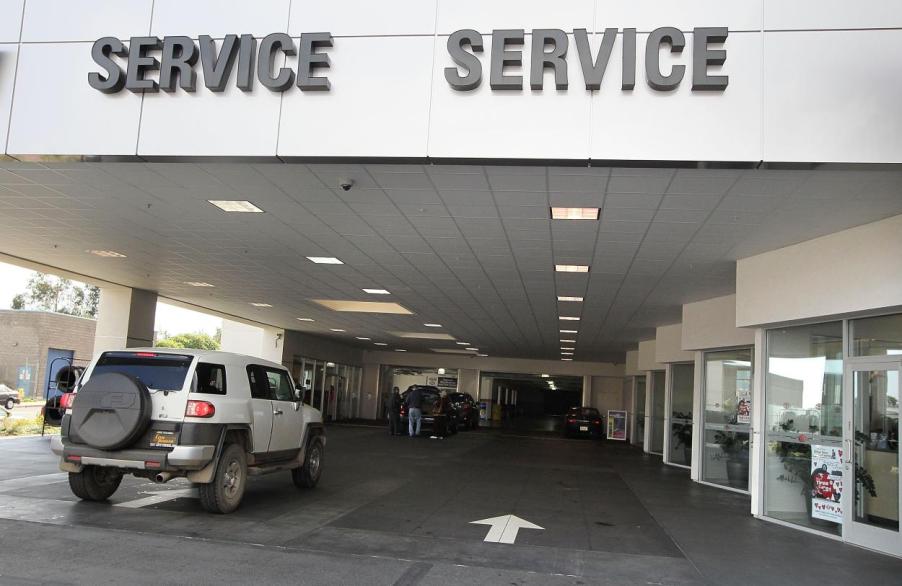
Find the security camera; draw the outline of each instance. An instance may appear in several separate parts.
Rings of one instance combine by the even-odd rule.
[[[349,179],[343,179],[339,181],[339,186],[343,191],[347,192],[351,190],[354,184],[354,181]]]

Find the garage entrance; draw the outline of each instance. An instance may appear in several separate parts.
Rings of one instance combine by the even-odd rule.
[[[480,398],[486,401],[491,400],[492,408],[488,416],[487,425],[511,428],[520,431],[540,431],[561,433],[563,416],[569,408],[581,405],[583,392],[583,377],[540,374],[529,374],[494,372],[484,372],[481,377]]]

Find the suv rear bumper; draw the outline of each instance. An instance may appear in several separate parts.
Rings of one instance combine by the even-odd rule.
[[[96,449],[91,447],[66,441],[60,436],[52,436],[50,444],[51,450],[65,462],[73,464],[93,465],[144,470],[200,470],[213,460],[216,450],[216,445],[176,445],[171,451],[153,450],[118,450],[113,452]],[[158,463],[149,466],[147,462]]]

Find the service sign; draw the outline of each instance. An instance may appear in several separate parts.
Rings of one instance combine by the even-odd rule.
[[[573,29],[574,52],[568,33],[560,29],[534,29],[529,32],[530,56],[527,64],[523,57],[527,36],[525,29],[500,29],[490,32],[491,46],[486,67],[480,56],[484,51],[484,35],[472,29],[461,29],[448,36],[446,49],[453,66],[444,68],[443,74],[450,88],[462,92],[472,91],[483,83],[483,69],[487,69],[492,91],[523,90],[525,78],[531,91],[544,90],[546,72],[553,72],[555,91],[567,90],[569,86],[567,59],[577,59],[582,73],[582,84],[586,90],[599,90],[604,76],[615,65],[610,62],[615,43],[621,44],[620,87],[622,91],[633,91],[641,60],[647,85],[655,91],[668,92],[677,89],[685,77],[691,78],[692,91],[725,91],[729,76],[713,73],[709,68],[722,66],[727,60],[728,27],[697,27],[692,30],[692,63],[682,63],[681,55],[687,43],[685,34],[676,27],[659,27],[648,34],[642,60],[638,58],[636,28],[605,28],[599,49],[593,54],[588,29]],[[197,91],[197,72],[202,70],[204,87],[211,92],[223,92],[230,83],[245,91],[252,91],[257,83],[272,92],[284,92],[296,87],[301,91],[330,91],[332,86],[327,74],[332,64],[330,53],[337,42],[330,32],[301,33],[297,39],[278,31],[259,39],[249,34],[228,34],[220,41],[202,33],[196,40],[187,36],[136,36],[125,41],[115,37],[102,37],[93,44],[90,54],[101,71],[89,71],[88,84],[102,93],[116,93],[124,89],[138,93],[183,91]],[[283,65],[285,58],[296,58],[293,66]],[[383,68],[393,67],[395,63],[384,63]]]

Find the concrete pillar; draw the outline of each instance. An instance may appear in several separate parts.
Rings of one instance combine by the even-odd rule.
[[[224,319],[222,328],[221,349],[225,351],[253,356],[276,363],[282,363],[283,359],[284,329],[267,326],[255,326]]]
[[[458,388],[459,392],[470,394],[477,401],[479,397],[479,371],[475,369],[460,369],[458,376]]]
[[[103,351],[137,347],[148,347],[153,345],[154,328],[157,299],[156,292],[113,285],[100,286],[100,298],[95,336],[94,351],[95,355]]]
[[[363,376],[360,406],[360,415],[362,418],[373,419],[379,418],[381,414],[381,403],[383,399],[380,395],[380,366],[377,364],[365,364],[363,368]]]
[[[592,406],[592,376],[583,376],[581,406]]]

